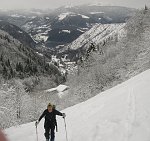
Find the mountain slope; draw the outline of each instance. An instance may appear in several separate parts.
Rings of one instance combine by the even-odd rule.
[[[1,74],[4,78],[9,79],[15,77],[23,78],[26,77],[38,75],[49,75],[49,76],[53,74],[56,75],[61,76],[61,75],[57,67],[56,66],[47,64],[46,61],[51,61],[45,57],[44,56],[44,55],[37,52],[31,48],[22,44],[21,42],[14,38],[9,34],[6,32],[2,30],[0,30],[0,76]]]
[[[7,32],[16,39],[20,41],[23,45],[33,48],[34,48],[36,44],[33,40],[28,34],[29,33],[27,33],[15,25],[9,23],[4,21],[0,21],[0,29]]]
[[[79,48],[84,48],[89,46],[89,42],[92,42],[97,45],[101,43],[102,44],[108,40],[118,40],[122,37],[126,35],[125,28],[124,30],[125,24],[126,23],[121,23],[119,24],[98,24],[93,27],[88,31],[83,34],[77,39],[71,43],[68,47],[69,48],[73,50],[75,50]]]
[[[79,57],[80,57],[86,54],[86,52],[89,48],[90,44],[93,43],[99,51],[103,50],[103,46],[104,46],[108,43],[113,41],[113,42],[117,43],[120,40],[127,35],[127,32],[125,28],[126,23],[118,23],[116,24],[97,24],[92,27],[92,28],[81,35],[75,40],[71,43],[63,47],[60,47],[59,50],[58,56],[66,56],[71,60],[75,61],[79,59]]]
[[[139,75],[121,84],[98,95],[86,101],[72,107],[65,109],[64,111],[67,115],[66,119],[67,123],[67,128],[69,140],[76,141],[76,140],[81,141],[85,140],[88,141],[97,141],[101,140],[106,141],[121,141],[125,140],[130,141],[148,141],[150,137],[150,130],[149,126],[150,122],[150,108],[149,110],[150,102],[150,97],[149,93],[150,89],[149,85],[150,81],[150,70],[147,70]],[[5,130],[7,135],[11,141],[24,141],[26,140],[31,141],[36,140],[36,137],[34,123],[28,123],[28,124],[10,128]],[[56,135],[56,140],[59,141],[65,140],[65,131],[63,119],[59,117],[58,123],[59,131]],[[44,137],[43,120],[38,126],[39,140],[44,141]]]

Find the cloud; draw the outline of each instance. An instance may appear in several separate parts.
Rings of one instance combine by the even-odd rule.
[[[27,9],[34,8],[54,8],[65,5],[76,5],[88,3],[91,3],[91,0],[0,0],[0,8],[9,9],[23,8]],[[117,5],[130,7],[134,7],[139,8],[144,7],[145,3],[146,4],[150,6],[150,0],[119,0],[92,0],[93,3],[102,3],[102,5],[108,4],[111,5]]]

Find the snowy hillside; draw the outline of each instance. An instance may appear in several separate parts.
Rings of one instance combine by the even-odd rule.
[[[67,125],[68,135],[69,141],[84,141],[82,140],[89,141],[150,141],[150,107],[149,109],[150,103],[150,94],[149,96],[150,88],[149,86],[150,82],[150,69],[137,76],[121,84],[98,95],[92,98],[87,101],[74,106],[64,110],[67,115],[66,122],[67,120]],[[35,127],[34,122],[23,125],[6,129],[6,133],[11,141],[36,141]],[[62,118],[58,118],[58,128],[59,132],[56,135],[56,141],[65,141],[65,130],[63,120]],[[39,140],[44,141],[43,120],[39,125],[38,130],[39,136]]]
[[[88,31],[83,34],[68,46],[71,49],[75,50],[79,48],[83,47],[83,48],[89,45],[90,42],[92,42],[96,44],[103,43],[107,41],[108,40],[110,40],[117,39],[117,40],[125,36],[126,34],[126,30],[125,32],[124,26],[127,24],[123,23],[121,24],[97,24]]]

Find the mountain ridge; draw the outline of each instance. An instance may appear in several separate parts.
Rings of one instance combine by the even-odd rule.
[[[104,24],[111,23],[121,23],[126,21],[136,10],[131,8],[122,7],[116,6],[97,6],[81,5],[83,6],[65,7],[61,7],[51,11],[46,10],[45,12],[39,10],[42,14],[38,15],[34,14],[32,16],[32,12],[29,11],[30,15],[22,15],[22,13],[21,12],[22,17],[17,16],[13,18],[14,17],[9,17],[12,15],[7,15],[3,17],[0,16],[0,18],[4,19],[4,20],[14,24],[17,25],[24,30],[38,43],[46,46],[55,50],[57,50],[57,46],[61,45],[66,45],[71,42],[77,38],[82,34],[88,30],[94,25],[92,24],[100,23]],[[58,36],[59,37],[59,41],[54,38]],[[67,36],[67,38],[63,40],[64,36]],[[65,30],[69,31],[63,33],[64,29]],[[21,19],[19,24],[19,19],[22,18],[22,21]],[[74,38],[71,37],[74,36]]]

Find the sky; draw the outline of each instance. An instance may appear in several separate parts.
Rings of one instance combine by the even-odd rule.
[[[142,8],[146,3],[149,7],[150,5],[150,0],[5,0],[0,0],[0,9],[32,9],[30,8],[44,9],[48,8],[53,9],[57,8],[61,6],[67,5],[68,6],[80,5],[82,4],[91,3],[91,2],[92,1],[92,3],[100,3],[103,5],[110,5],[117,6],[115,5],[137,8]]]

